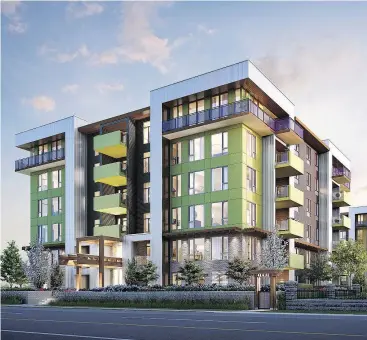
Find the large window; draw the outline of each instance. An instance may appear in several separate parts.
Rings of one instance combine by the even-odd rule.
[[[150,233],[150,213],[144,213],[144,233]]]
[[[203,238],[197,238],[193,239],[189,239],[189,260],[203,260],[204,258],[204,247],[205,239]]]
[[[146,183],[144,183],[144,203],[150,203],[150,182]]]
[[[177,176],[172,176],[172,197],[180,197],[181,195],[181,175],[175,175]]]
[[[178,105],[178,106],[173,107],[172,112],[172,116],[173,114],[172,118],[174,118],[181,117],[183,114],[183,107],[182,105]]]
[[[48,241],[47,236],[47,225],[39,225],[38,228],[38,233],[37,238],[38,236],[38,242],[41,243],[46,243]]]
[[[52,216],[58,215],[62,213],[62,198],[60,197],[53,197],[52,200]]]
[[[256,137],[252,134],[249,132],[247,132],[247,155],[253,158],[256,158]]]
[[[261,241],[255,237],[250,236],[246,236],[246,241],[247,255],[247,259],[250,260],[257,260],[258,252],[260,252],[261,246]]]
[[[189,209],[189,228],[199,228],[204,226],[204,205],[196,205],[194,206],[190,206]]]
[[[228,188],[228,167],[219,167],[221,168],[216,168],[212,169],[212,191],[227,190]]]
[[[183,260],[182,257],[182,241],[180,240],[175,240],[173,241],[172,242],[172,252],[171,259],[174,263],[176,261],[180,262]]]
[[[248,202],[247,205],[247,225],[255,227],[256,225],[256,204],[252,203],[253,202]]]
[[[60,169],[58,170],[52,171],[52,188],[60,188],[62,185],[62,170]]]
[[[311,174],[307,172],[306,175],[306,187],[309,192],[311,189]]]
[[[172,211],[172,219],[171,228],[172,230],[176,230],[181,229],[181,207],[177,207],[179,208],[173,208]]]
[[[228,202],[226,201],[224,202],[220,202],[212,203],[212,225],[215,226],[220,225],[224,225],[228,224]]]
[[[48,175],[47,173],[43,173],[38,176],[38,191],[43,191],[48,189]]]
[[[256,192],[256,172],[253,168],[249,167],[247,167],[247,189],[253,192]]]
[[[200,138],[196,138],[189,141],[189,161],[194,161],[204,159],[204,137],[198,137]]]
[[[228,94],[227,92],[225,93],[220,94],[222,95],[217,95],[212,97],[212,108],[213,108],[217,107],[221,105],[221,106],[229,104],[228,103]]]
[[[190,195],[204,193],[204,171],[199,171],[197,172],[189,173],[189,193]]]
[[[39,145],[38,150],[38,154],[40,155],[44,154],[48,152],[48,144],[42,144],[44,145]]]
[[[62,147],[62,140],[56,140],[58,141],[53,141],[52,144],[52,151],[60,150]]]
[[[44,200],[38,200],[38,217],[42,217],[47,216],[48,212],[48,200],[46,199],[42,199]]]
[[[358,225],[363,224],[367,224],[367,214],[358,214],[356,215],[357,217],[357,223]]]
[[[52,241],[54,242],[58,242],[62,241],[62,225],[60,224],[53,224],[52,227]]]
[[[227,275],[223,272],[221,272],[213,271],[212,274],[211,279],[212,277],[212,284],[223,285],[227,285],[228,283],[228,279]]]
[[[305,229],[305,237],[307,241],[307,242],[311,242],[311,225],[307,225]]]
[[[196,101],[189,103],[189,114],[196,113],[194,112],[199,112],[204,110],[204,100],[199,100],[197,101]]]
[[[311,164],[311,148],[308,146],[306,146],[306,160],[307,164]]]
[[[306,207],[306,214],[309,218],[311,215],[311,201],[310,199],[306,199],[306,204],[307,202]]]
[[[143,123],[143,143],[145,144],[150,143],[150,121],[147,121]]]
[[[143,164],[143,169],[144,173],[149,173],[150,171],[150,153],[148,152],[149,153],[144,153]]]
[[[213,157],[216,156],[220,156],[228,153],[228,132],[225,132],[221,133],[215,134],[211,136],[211,152]]]
[[[172,165],[179,164],[181,163],[181,142],[177,142],[172,144]]]
[[[228,260],[228,237],[226,236],[222,236],[218,237],[212,237],[211,240],[211,254],[212,260]]]

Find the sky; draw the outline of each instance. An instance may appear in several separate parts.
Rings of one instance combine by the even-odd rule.
[[[76,1],[54,2],[1,2],[1,236],[1,247],[14,238],[20,247],[29,243],[30,205],[30,177],[14,173],[14,160],[28,156],[26,152],[15,148],[15,133],[66,117],[76,115],[90,122],[117,115],[149,105],[150,90],[247,59],[252,60],[287,96],[296,105],[296,115],[322,139],[331,139],[352,162],[352,205],[367,205],[367,165],[365,148],[367,144],[366,106],[361,99],[366,98],[367,71],[365,60],[367,60],[367,2],[173,2],[80,2]]]

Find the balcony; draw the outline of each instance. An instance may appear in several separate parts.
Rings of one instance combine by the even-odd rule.
[[[138,255],[134,257],[134,259],[136,263],[136,264],[141,265],[146,265],[150,260],[150,256]]]
[[[351,193],[342,191],[336,190],[338,191],[333,191],[332,196],[332,201],[333,207],[342,207],[349,206],[351,205],[351,201],[350,194]]]
[[[100,153],[117,159],[119,158],[126,157],[127,151],[126,138],[126,134],[124,134],[120,131],[116,131],[100,135],[94,137],[94,150]]]
[[[341,184],[350,183],[351,179],[351,175],[350,171],[346,168],[342,166],[342,167],[337,168],[333,167],[332,174],[332,178],[336,183]]]
[[[100,166],[94,167],[94,181],[97,182],[106,184],[115,187],[126,186],[127,182],[126,172],[123,169],[121,162],[112,163]]]
[[[33,172],[42,170],[65,164],[65,154],[64,147],[60,149],[51,151],[40,155],[36,155],[17,160],[15,162],[15,171],[20,173],[29,174]]]
[[[281,178],[295,176],[304,174],[304,164],[303,160],[294,154],[290,151],[285,151],[287,152],[277,152],[276,155],[276,178]]]
[[[104,213],[115,215],[121,215],[126,214],[127,211],[125,201],[123,198],[121,193],[116,193],[116,194],[100,196],[94,197],[94,210],[99,212]]]
[[[126,233],[126,225],[116,224],[118,225],[115,225],[95,226],[93,230],[93,235],[96,236],[106,236],[111,237],[120,238],[122,234]]]
[[[342,215],[338,216],[333,216],[332,219],[332,225],[333,229],[338,230],[343,230],[348,229],[349,231],[351,224],[351,222],[349,217]]]
[[[277,231],[278,229],[278,234],[284,238],[288,239],[293,238],[303,238],[304,236],[304,224],[298,221],[288,218],[289,219],[276,221]]]
[[[269,135],[273,133],[275,125],[275,120],[266,113],[250,100],[247,99],[229,104],[197,112],[168,120],[162,122],[162,131],[166,138],[173,139],[182,137],[204,131],[223,127],[239,123],[243,123],[261,136]]]
[[[276,209],[281,209],[295,207],[303,206],[304,198],[304,193],[298,189],[294,187],[289,185],[284,185],[286,186],[277,186],[276,191]]]
[[[303,255],[291,253],[290,255],[289,253],[289,269],[304,269],[304,257]]]
[[[302,127],[298,124],[292,119],[292,118],[288,117],[287,118],[277,119],[275,122],[275,129],[274,129],[277,136],[277,137],[287,144],[291,145],[303,143],[303,137],[304,131]]]
[[[73,266],[77,265],[83,267],[98,267],[100,264],[99,255],[86,254],[78,253],[79,254],[63,255],[59,255],[59,265],[69,265]],[[116,257],[110,257],[104,256],[104,268],[116,268],[122,267],[123,263],[122,258]]]
[[[350,192],[350,182],[345,182],[347,183],[340,184],[340,190],[346,192]]]

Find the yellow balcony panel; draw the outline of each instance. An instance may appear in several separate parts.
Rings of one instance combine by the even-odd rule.
[[[126,232],[126,226],[118,224],[117,225],[99,226],[95,226],[93,230],[93,235],[96,236],[104,236],[120,238],[122,234]]]
[[[289,117],[281,119],[277,119],[275,122],[275,132],[277,136],[277,137],[287,144],[292,145],[299,144],[303,143],[303,135],[304,131],[302,127]]]
[[[127,182],[126,172],[122,168],[122,162],[114,162],[116,163],[105,164],[107,165],[98,166],[94,168],[94,181],[97,182],[102,183],[116,187],[126,186]]]
[[[304,161],[300,158],[290,151],[286,151],[288,152],[280,152],[276,154],[276,178],[281,178],[295,176],[304,174]]]
[[[336,191],[332,193],[332,201],[333,207],[341,207],[350,206],[351,204],[350,192],[341,191]]]
[[[94,198],[94,210],[100,212],[115,215],[121,215],[126,214],[126,206],[122,198],[122,194],[118,193],[115,194],[95,197]]]
[[[331,218],[333,219],[332,220],[332,225],[333,229],[338,230],[343,230],[347,229],[349,230],[351,226],[351,222],[349,217],[342,215]]]
[[[290,255],[289,253],[289,268],[287,269],[294,269],[292,270],[299,269],[304,269],[304,257],[303,255],[291,253]]]
[[[100,135],[94,137],[94,150],[102,154],[107,155],[114,158],[119,158],[126,157],[127,150],[126,141],[121,131],[116,131]]]
[[[303,238],[304,236],[304,224],[298,221],[289,218],[289,219],[278,221],[276,222],[278,233],[278,234],[284,238],[288,239],[293,238]]]
[[[335,182],[339,184],[343,184],[350,183],[351,179],[351,175],[349,170],[348,169],[344,167],[339,167],[341,168],[333,168],[332,173],[332,178]]]
[[[290,185],[286,185],[284,186],[278,186],[276,189],[276,209],[281,209],[295,207],[303,206],[304,198],[304,193],[300,190]]]
[[[350,182],[348,182],[340,184],[340,190],[346,192],[348,192],[349,194],[350,190]]]

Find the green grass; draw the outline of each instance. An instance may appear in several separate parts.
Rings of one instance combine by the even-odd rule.
[[[243,302],[229,303],[231,304],[207,302],[205,303],[198,302],[192,303],[193,302],[173,301],[94,301],[83,300],[79,301],[55,301],[50,303],[51,306],[65,306],[88,307],[113,308],[158,308],[181,309],[201,309],[224,310],[248,310],[249,308],[248,304]]]

